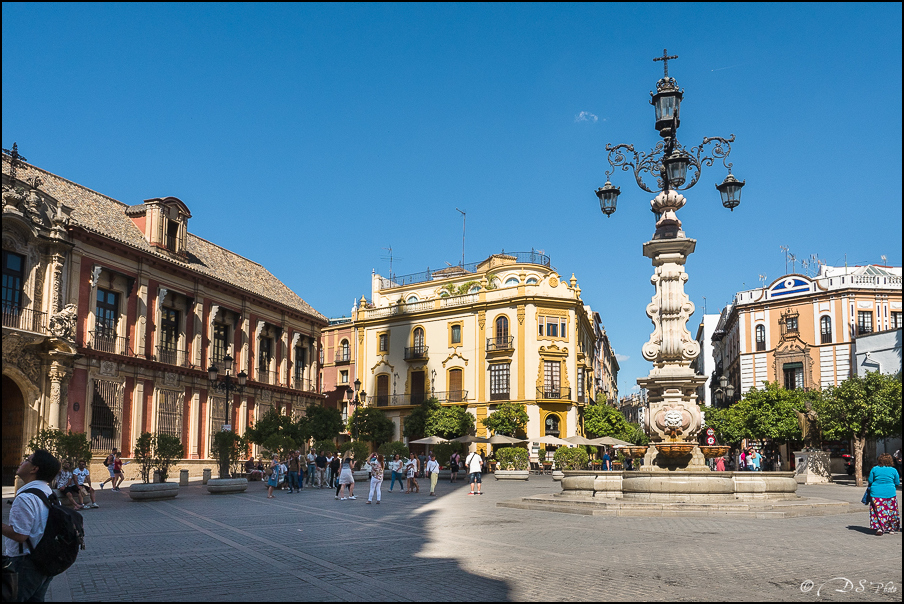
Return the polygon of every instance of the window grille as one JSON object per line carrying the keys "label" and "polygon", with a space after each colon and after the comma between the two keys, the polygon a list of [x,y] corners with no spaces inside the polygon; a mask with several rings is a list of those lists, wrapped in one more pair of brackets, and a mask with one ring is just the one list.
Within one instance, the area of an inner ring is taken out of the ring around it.
{"label": "window grille", "polygon": [[222,426],[227,423],[226,412],[226,398],[212,397],[209,399],[210,409],[210,424],[209,428],[210,434],[209,444],[211,452],[211,458],[216,456],[213,444],[215,435],[222,430]]}
{"label": "window grille", "polygon": [[168,434],[176,437],[182,440],[182,426],[183,418],[182,407],[183,393],[176,391],[161,390],[158,402],[157,419],[157,434]]}
{"label": "window grille", "polygon": [[90,427],[91,446],[93,451],[103,451],[108,452],[113,448],[120,448],[123,395],[123,385],[116,382],[97,380],[94,384],[94,394],[92,402],[92,417]]}

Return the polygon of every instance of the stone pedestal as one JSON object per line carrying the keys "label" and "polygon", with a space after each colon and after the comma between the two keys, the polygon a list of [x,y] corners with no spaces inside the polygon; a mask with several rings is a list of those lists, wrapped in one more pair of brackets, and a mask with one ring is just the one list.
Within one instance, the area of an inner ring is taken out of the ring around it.
{"label": "stone pedestal", "polygon": [[202,472],[202,483],[203,485],[207,485],[211,478],[212,469],[208,468],[204,468]]}
{"label": "stone pedestal", "polygon": [[189,480],[189,472],[186,468],[180,471],[180,478],[179,482],[180,486],[188,486]]}
{"label": "stone pedestal", "polygon": [[799,451],[794,452],[796,468],[795,473],[795,479],[800,484],[823,484],[832,482],[830,456],[828,452],[820,451]]}

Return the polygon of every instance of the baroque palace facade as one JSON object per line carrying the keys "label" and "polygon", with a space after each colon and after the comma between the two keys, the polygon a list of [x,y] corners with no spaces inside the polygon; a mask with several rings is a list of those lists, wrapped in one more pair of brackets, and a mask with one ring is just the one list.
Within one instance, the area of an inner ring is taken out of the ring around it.
{"label": "baroque palace facade", "polygon": [[[902,329],[902,267],[868,265],[852,267],[821,267],[817,277],[795,274],[783,276],[766,287],[737,293],[733,302],[723,310],[712,338],[716,378],[726,374],[735,389],[735,400],[753,388],[762,389],[764,381],[777,382],[785,388],[821,389],[839,384],[856,372],[853,353],[858,338],[872,333]],[[720,380],[712,379],[712,388],[716,388]]]}
{"label": "baroque palace facade", "polygon": [[353,312],[352,321],[327,328],[323,348],[329,360],[337,362],[337,391],[342,392],[357,379],[360,383],[359,394],[363,404],[383,409],[395,425],[395,439],[403,439],[405,417],[418,405],[431,396],[443,404],[464,406],[475,416],[478,437],[488,435],[482,422],[502,401],[523,404],[530,418],[523,437],[535,439],[547,434],[563,437],[583,434],[582,411],[605,381],[609,396],[617,395],[617,361],[607,338],[604,354],[600,355],[596,334],[602,328],[591,309],[583,303],[577,279],[563,280],[543,253],[529,252],[492,255],[483,262],[401,277],[386,278],[373,274],[372,301],[362,298]]}
{"label": "baroque palace facade", "polygon": [[[12,156],[3,154],[3,308],[3,483],[9,483],[31,437],[44,427],[86,432],[96,455],[117,447],[128,457],[140,432],[172,433],[181,439],[186,459],[209,459],[212,435],[228,424],[240,432],[271,407],[288,414],[299,414],[307,404],[323,400],[318,383],[319,333],[328,320],[260,265],[188,232],[191,213],[185,203],[174,197],[148,199],[138,205],[125,204],[21,161],[14,148]],[[248,385],[229,401],[208,382],[207,367],[215,364],[223,374],[225,356],[234,357],[233,376],[244,370]]]}

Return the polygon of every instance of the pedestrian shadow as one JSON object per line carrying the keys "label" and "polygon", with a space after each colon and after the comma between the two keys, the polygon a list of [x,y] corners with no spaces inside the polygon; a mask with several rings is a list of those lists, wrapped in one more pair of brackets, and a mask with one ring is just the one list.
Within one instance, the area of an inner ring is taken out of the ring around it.
{"label": "pedestrian shadow", "polygon": [[872,535],[876,532],[868,527],[857,525],[850,525],[846,528],[851,531],[863,533],[864,534]]}

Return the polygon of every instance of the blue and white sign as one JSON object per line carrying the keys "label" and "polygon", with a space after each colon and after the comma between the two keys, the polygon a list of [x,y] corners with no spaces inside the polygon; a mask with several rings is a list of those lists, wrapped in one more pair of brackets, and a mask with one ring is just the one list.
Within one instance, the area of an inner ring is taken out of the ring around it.
{"label": "blue and white sign", "polygon": [[811,282],[804,278],[796,276],[791,276],[780,280],[773,285],[769,291],[770,298],[778,297],[796,294],[808,293],[811,288]]}

